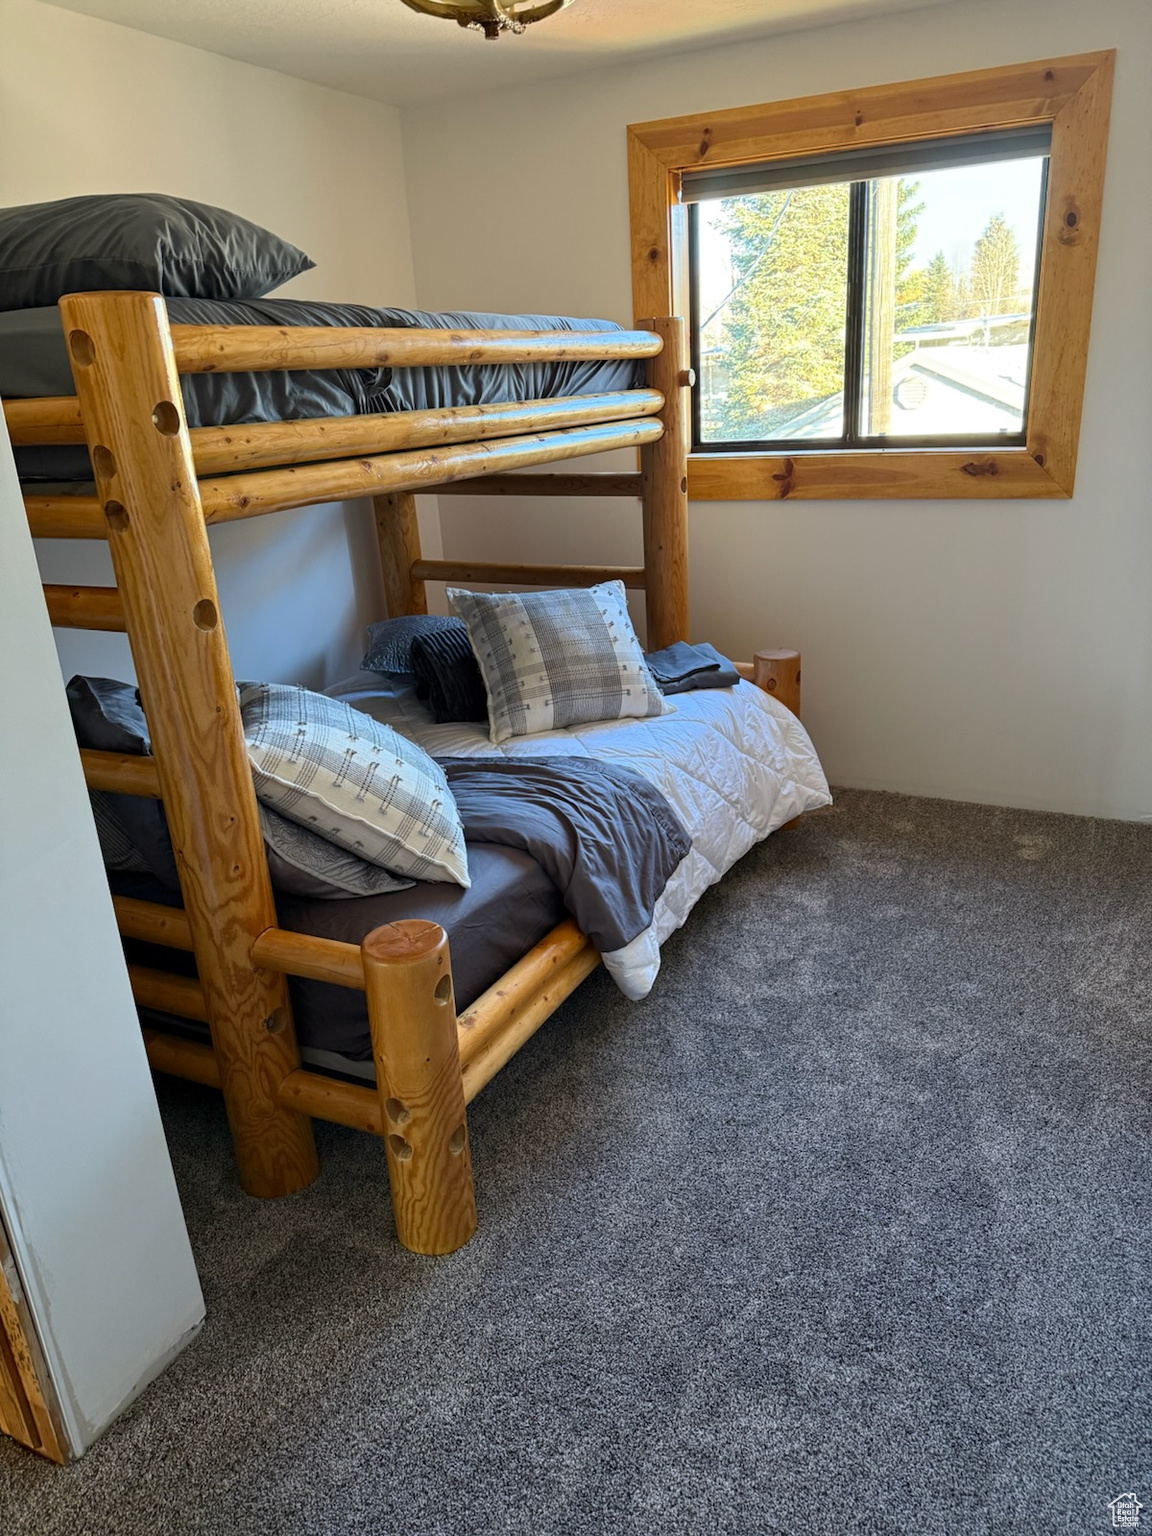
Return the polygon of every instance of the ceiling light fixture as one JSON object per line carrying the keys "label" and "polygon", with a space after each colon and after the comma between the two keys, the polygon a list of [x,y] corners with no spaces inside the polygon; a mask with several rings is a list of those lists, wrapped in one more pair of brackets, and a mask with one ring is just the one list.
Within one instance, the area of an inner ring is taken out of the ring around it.
{"label": "ceiling light fixture", "polygon": [[524,32],[527,26],[554,14],[569,4],[572,0],[402,0],[408,7],[420,13],[454,21],[461,27],[482,30],[486,38],[494,40],[504,31],[519,34]]}

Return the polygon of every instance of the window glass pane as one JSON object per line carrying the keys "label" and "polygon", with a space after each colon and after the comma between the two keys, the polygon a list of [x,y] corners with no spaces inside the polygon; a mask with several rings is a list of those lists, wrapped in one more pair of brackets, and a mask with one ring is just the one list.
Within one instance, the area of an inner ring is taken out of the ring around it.
{"label": "window glass pane", "polygon": [[842,183],[703,202],[699,205],[697,282],[700,436],[702,443],[838,438],[842,436],[849,208],[849,186]]}
{"label": "window glass pane", "polygon": [[921,173],[914,178],[884,178],[868,182],[868,201],[862,433],[903,438],[981,435],[993,444],[999,436],[1023,431],[1030,348],[1036,249],[1045,160],[1040,157]]}

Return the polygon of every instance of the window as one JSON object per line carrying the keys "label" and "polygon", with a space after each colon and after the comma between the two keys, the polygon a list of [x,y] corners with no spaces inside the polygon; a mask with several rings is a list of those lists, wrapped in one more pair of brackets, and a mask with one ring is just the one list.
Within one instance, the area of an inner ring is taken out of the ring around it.
{"label": "window", "polygon": [[994,447],[1023,446],[1050,131],[1044,128],[902,148],[684,175],[681,199],[689,204],[692,346],[698,385],[694,398],[694,442],[716,450],[948,444]]}
{"label": "window", "polygon": [[642,125],[629,129],[635,306],[638,317],[675,313],[689,315],[696,377],[688,493],[697,499],[902,496],[1067,496],[1072,490],[1090,315],[1113,54],[1096,54]]}

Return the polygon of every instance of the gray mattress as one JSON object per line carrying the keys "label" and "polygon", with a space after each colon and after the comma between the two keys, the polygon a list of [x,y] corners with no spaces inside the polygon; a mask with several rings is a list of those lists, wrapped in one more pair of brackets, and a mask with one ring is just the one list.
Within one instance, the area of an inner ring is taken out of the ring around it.
{"label": "gray mattress", "polygon": [[[341,900],[308,900],[277,895],[277,911],[281,925],[287,929],[357,944],[378,925],[402,919],[423,918],[440,924],[448,934],[457,1010],[463,1011],[566,916],[563,898],[536,860],[519,849],[481,843],[468,845],[468,857],[472,883],[469,889],[446,883],[417,882],[411,889],[382,896]],[[292,977],[290,986],[297,1037],[303,1049],[346,1055],[353,1060],[371,1060],[371,1051],[366,1002],[362,991]],[[109,874],[113,892],[174,906],[178,898],[150,876]],[[165,969],[194,971],[193,959],[163,947],[127,945],[130,958]]]}
{"label": "gray mattress", "polygon": [[[640,387],[645,376],[642,360],[555,362],[432,368],[305,371],[187,376],[181,383],[189,426],[224,425],[401,411],[595,393]],[[297,325],[444,329],[619,330],[612,321],[541,315],[503,315],[475,312],[436,313],[280,299],[232,301],[169,299],[168,310],[172,324]],[[0,312],[0,398],[73,395],[74,385],[57,307]],[[87,452],[82,448],[47,447],[17,450],[17,463],[22,478],[58,481],[89,479]]]}

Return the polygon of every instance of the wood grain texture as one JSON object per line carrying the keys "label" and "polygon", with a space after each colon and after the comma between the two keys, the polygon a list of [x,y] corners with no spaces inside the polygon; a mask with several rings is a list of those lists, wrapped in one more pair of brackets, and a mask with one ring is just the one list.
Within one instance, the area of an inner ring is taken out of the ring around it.
{"label": "wood grain texture", "polygon": [[521,1010],[535,1002],[541,989],[547,987],[558,972],[591,945],[572,919],[566,919],[540,941],[461,1015],[458,1021],[460,1058],[463,1068],[476,1058]]}
{"label": "wood grain texture", "polygon": [[385,1136],[384,1112],[375,1087],[352,1084],[302,1069],[288,1075],[278,1091],[281,1103],[311,1116],[379,1136]]}
{"label": "wood grain texture", "polygon": [[1031,122],[1050,121],[1084,84],[1107,55],[1092,53],[757,104],[633,125],[627,131],[664,169],[680,171],[705,166],[735,165],[881,144],[909,142]]}
{"label": "wood grain texture", "polygon": [[412,575],[420,580],[562,587],[590,586],[609,581],[622,581],[627,588],[643,589],[647,581],[644,567],[591,566],[585,565],[529,565],[480,562],[436,560],[417,560],[412,567]]}
{"label": "wood grain texture", "polygon": [[253,947],[253,959],[256,964],[291,975],[309,978],[355,989],[363,990],[365,986],[361,950],[357,945],[276,928],[272,928],[259,936]]}
{"label": "wood grain texture", "polygon": [[483,330],[465,331],[337,327],[172,326],[171,333],[178,373],[192,373],[349,368],[414,367],[642,358],[658,350],[651,336],[642,332],[612,331],[607,332]]}
{"label": "wood grain texture", "polygon": [[118,589],[110,588],[45,584],[43,590],[49,617],[53,627],[86,629],[98,631],[123,632],[127,626]]}
{"label": "wood grain texture", "polygon": [[364,940],[362,951],[378,1093],[384,1117],[385,1141],[398,1239],[416,1253],[449,1254],[469,1240],[477,1226],[448,942],[440,926],[412,919],[379,927]]}
{"label": "wood grain texture", "polygon": [[537,474],[498,474],[482,478],[464,479],[436,488],[437,495],[485,495],[541,497],[546,496],[603,496],[640,498],[642,494],[642,480],[638,472],[554,472]]}
{"label": "wood grain texture", "polygon": [[52,445],[83,445],[86,441],[78,398],[73,396],[20,399],[6,399],[2,402],[4,415],[13,447]]}
{"label": "wood grain texture", "polygon": [[0,1431],[56,1463],[68,1461],[70,1448],[62,1413],[18,1275],[6,1230],[0,1221]]}
{"label": "wood grain texture", "polygon": [[280,1081],[299,1064],[284,978],[251,964],[252,943],[276,918],[224,631],[162,300],[145,294],[121,292],[67,297],[60,303],[101,501],[115,504],[121,515],[111,522],[109,543],[148,722],[242,1182],[250,1193],[265,1196],[289,1193],[310,1182],[318,1170],[310,1125],[304,1116],[283,1109],[275,1098]]}
{"label": "wood grain texture", "polygon": [[374,515],[380,556],[386,615],[391,618],[428,613],[425,582],[414,573],[422,557],[417,508],[414,497],[409,491],[373,496]]}
{"label": "wood grain texture", "polygon": [[644,128],[653,125],[641,125],[640,129],[628,128],[627,144],[630,208],[630,232],[634,315],[668,316],[687,309],[678,302],[674,277],[678,256],[673,238],[675,227],[674,218],[680,173],[671,170],[655,155],[643,136]]}
{"label": "wood grain texture", "polygon": [[681,318],[664,316],[640,322],[663,339],[662,351],[649,362],[649,383],[664,396],[663,435],[641,447],[641,472],[643,484],[643,528],[647,630],[646,649],[654,651],[689,637],[688,550],[688,494],[687,459],[690,446],[690,400],[685,381],[687,366],[685,323]]}
{"label": "wood grain texture", "polygon": [[600,955],[588,944],[557,970],[538,991],[509,1017],[501,1029],[488,1037],[483,1048],[471,1057],[463,1073],[463,1089],[466,1102],[470,1103],[486,1084],[600,963]]}
{"label": "wood grain texture", "polygon": [[801,715],[801,656],[798,651],[787,649],[767,649],[756,652],[753,658],[750,679],[758,688],[770,694],[797,716]]}
{"label": "wood grain texture", "polygon": [[127,968],[134,998],[138,1005],[204,1023],[209,1022],[209,1012],[203,989],[196,979],[141,965],[129,964]]}
{"label": "wood grain texture", "polygon": [[683,172],[701,166],[767,162],[876,144],[915,142],[985,130],[1052,123],[1053,137],[1025,450],[967,452],[948,450],[843,451],[797,455],[692,455],[689,466],[689,494],[693,500],[965,498],[970,499],[1061,498],[1072,494],[1090,322],[1114,53],[1099,52],[637,124],[628,129],[635,313],[665,315],[686,311],[685,242],[676,193]]}
{"label": "wood grain texture", "polygon": [[320,461],[450,443],[484,440],[620,419],[631,419],[658,414],[663,400],[652,390],[631,390],[590,395],[357,416],[191,429],[190,434],[197,473],[202,476],[274,466]]}
{"label": "wood grain texture", "polygon": [[168,1034],[158,1030],[146,1028],[142,1033],[151,1070],[196,1082],[202,1085],[219,1089],[221,1085],[220,1069],[214,1051],[210,1045]]}
{"label": "wood grain texture", "polygon": [[1055,116],[1048,185],[1048,201],[1041,260],[1027,434],[1028,450],[1062,491],[1070,496],[1074,489],[1100,227],[1115,54],[1101,55],[1095,69]]}
{"label": "wood grain texture", "polygon": [[105,539],[108,532],[102,503],[98,499],[88,496],[66,496],[24,495],[24,505],[30,531],[34,538],[71,539]]}
{"label": "wood grain texture", "polygon": [[194,949],[188,919],[181,909],[130,897],[113,895],[112,900],[120,934],[124,937],[186,951]]}
{"label": "wood grain texture", "polygon": [[693,454],[688,461],[689,498],[694,501],[872,499],[974,499],[1065,498],[1066,493],[1026,449],[988,451],[970,450],[889,450],[740,455]]}
{"label": "wood grain texture", "polygon": [[155,758],[86,749],[80,749],[81,763],[88,789],[133,795],[144,798],[162,799],[160,777]]}
{"label": "wood grain texture", "polygon": [[636,447],[659,438],[663,429],[659,418],[645,418],[488,441],[412,450],[383,455],[261,471],[204,480],[199,487],[205,519],[210,523],[236,520],[315,503],[404,491],[435,490],[444,481],[525,467],[618,448]]}

